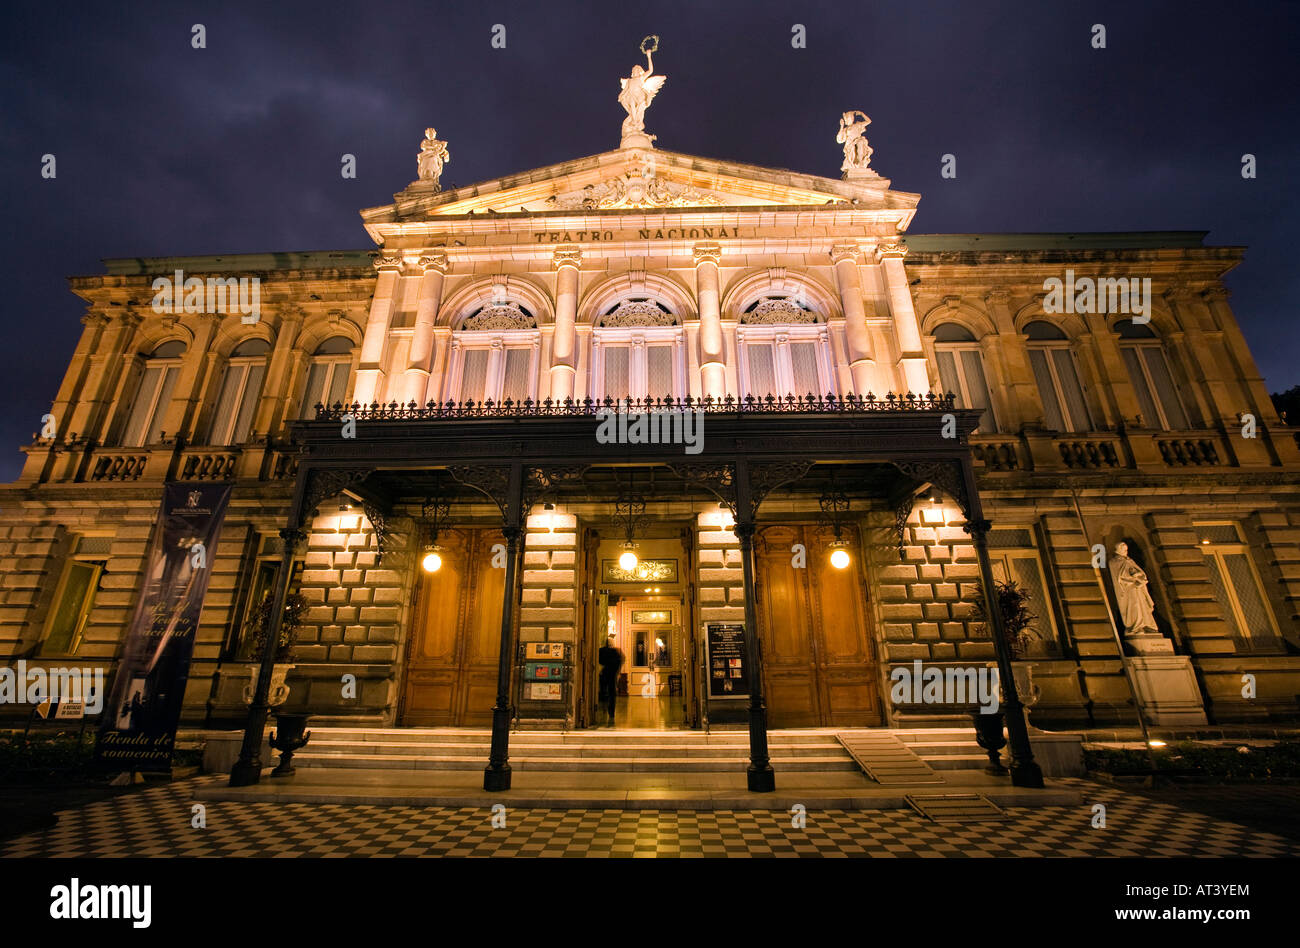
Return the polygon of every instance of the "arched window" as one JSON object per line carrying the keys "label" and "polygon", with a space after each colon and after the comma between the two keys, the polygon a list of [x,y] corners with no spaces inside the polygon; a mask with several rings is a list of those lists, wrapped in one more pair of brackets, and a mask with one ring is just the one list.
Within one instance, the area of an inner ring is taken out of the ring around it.
{"label": "arched window", "polygon": [[1147,324],[1136,324],[1130,319],[1116,321],[1112,328],[1119,336],[1120,350],[1142,411],[1142,426],[1147,427],[1158,427],[1164,430],[1184,430],[1188,428],[1188,419],[1158,337]]}
{"label": "arched window", "polygon": [[122,440],[122,445],[136,447],[157,443],[163,435],[161,428],[186,348],[184,343],[177,339],[160,345],[148,356],[141,360],[139,382],[136,389]]}
{"label": "arched window", "polygon": [[934,329],[936,359],[944,392],[956,394],[960,407],[981,409],[982,413],[977,431],[986,433],[998,431],[986,378],[980,347],[973,334],[966,328],[954,323],[944,323]]}
{"label": "arched window", "polygon": [[517,403],[530,399],[536,400],[540,340],[536,319],[532,312],[515,302],[495,302],[482,307],[468,316],[453,337],[451,361],[444,389],[443,401],[476,402],[491,401],[499,405],[507,400]]}
{"label": "arched window", "polygon": [[685,371],[681,329],[677,317],[661,302],[647,298],[626,299],[611,307],[598,318],[593,328],[590,391],[595,400],[612,399],[679,398],[685,395]]}
{"label": "arched window", "polygon": [[314,418],[317,404],[329,406],[343,402],[346,397],[352,360],[353,343],[343,336],[334,336],[321,343],[315,350],[312,356],[300,416],[305,419]]}
{"label": "arched window", "polygon": [[1029,358],[1043,405],[1045,424],[1049,430],[1071,432],[1089,431],[1092,426],[1068,338],[1063,331],[1051,323],[1042,320],[1028,323],[1023,330],[1028,339]]}
{"label": "arched window", "polygon": [[809,395],[821,397],[835,392],[826,328],[818,314],[790,296],[765,296],[750,304],[740,315],[737,335],[739,384],[742,395],[763,399],[770,395],[781,399],[791,395],[801,399]]}
{"label": "arched window", "polygon": [[242,343],[233,350],[226,366],[208,434],[208,445],[236,445],[244,443],[248,438],[266,370],[266,356],[270,349],[269,343],[260,339],[251,339]]}

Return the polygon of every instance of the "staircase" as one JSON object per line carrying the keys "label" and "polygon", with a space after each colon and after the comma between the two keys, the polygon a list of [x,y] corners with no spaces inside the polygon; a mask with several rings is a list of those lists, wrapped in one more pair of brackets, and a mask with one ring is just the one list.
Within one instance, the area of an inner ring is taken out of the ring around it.
{"label": "staircase", "polygon": [[[561,732],[520,730],[510,733],[509,762],[516,771],[563,771],[620,773],[734,773],[747,765],[749,754],[748,732],[741,730],[712,731],[590,730]],[[294,756],[294,764],[304,768],[481,771],[488,761],[491,733],[485,729],[443,728],[374,728],[312,727],[310,743]],[[837,733],[853,733],[828,729],[769,731],[769,749],[772,767],[779,772],[861,772],[857,763],[837,737]],[[981,767],[988,761],[968,733],[955,729],[929,729],[922,731],[893,731],[915,754],[937,771]]]}

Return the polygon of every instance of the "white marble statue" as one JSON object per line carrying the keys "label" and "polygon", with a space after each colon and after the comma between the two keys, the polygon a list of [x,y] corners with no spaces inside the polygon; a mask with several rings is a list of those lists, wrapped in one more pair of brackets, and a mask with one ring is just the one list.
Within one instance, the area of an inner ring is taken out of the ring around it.
{"label": "white marble statue", "polygon": [[621,91],[617,99],[628,114],[622,125],[623,140],[642,137],[652,141],[655,137],[644,134],[644,112],[665,83],[667,76],[653,74],[652,54],[657,48],[657,37],[646,37],[640,46],[647,58],[647,68],[643,70],[640,65],[634,66],[630,77],[620,79]]}
{"label": "white marble statue", "polygon": [[1128,545],[1120,541],[1115,547],[1109,563],[1121,619],[1126,635],[1159,634],[1154,617],[1154,602],[1148,590],[1148,576],[1128,555]]}
{"label": "white marble statue", "polygon": [[[863,133],[871,120],[862,112],[857,109],[843,112],[836,141],[843,145],[844,160],[841,167],[842,172],[868,171],[870,159],[873,151]],[[861,115],[861,120],[856,119]]]}
{"label": "white marble statue", "polygon": [[432,182],[435,188],[440,188],[439,180],[445,163],[450,162],[450,156],[446,141],[436,139],[436,130],[431,127],[425,130],[425,136],[421,144],[418,160],[418,175],[420,181]]}

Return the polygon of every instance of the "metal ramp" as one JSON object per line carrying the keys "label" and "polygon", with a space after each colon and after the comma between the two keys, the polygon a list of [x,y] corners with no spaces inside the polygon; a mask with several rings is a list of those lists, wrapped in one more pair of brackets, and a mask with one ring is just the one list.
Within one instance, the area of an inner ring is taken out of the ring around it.
{"label": "metal ramp", "polygon": [[904,796],[908,805],[924,818],[937,823],[978,822],[1010,819],[1010,815],[979,793],[951,793],[947,794],[911,794]]}
{"label": "metal ramp", "polygon": [[944,778],[937,773],[898,738],[887,732],[877,731],[842,731],[835,734],[840,743],[869,777],[882,785],[944,784]]}

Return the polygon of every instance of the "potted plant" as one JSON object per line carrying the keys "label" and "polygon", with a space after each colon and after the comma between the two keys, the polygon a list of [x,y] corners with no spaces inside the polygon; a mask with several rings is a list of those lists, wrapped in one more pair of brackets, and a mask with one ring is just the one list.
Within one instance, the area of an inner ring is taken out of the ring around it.
{"label": "potted plant", "polygon": [[[297,636],[308,606],[304,597],[297,593],[291,593],[285,599],[284,612],[275,649],[273,672],[268,701],[269,706],[274,707],[284,703],[290,693],[286,681],[288,672],[294,667],[292,663]],[[254,661],[250,668],[250,683],[244,689],[244,701],[251,704],[256,688],[262,657],[265,652],[273,608],[273,597],[268,594],[249,617],[245,626],[250,658]]]}
{"label": "potted plant", "polygon": [[[1032,682],[1032,665],[1017,662],[1026,655],[1033,637],[1029,630],[1037,616],[1028,609],[1030,594],[1013,580],[995,583],[995,602],[1001,616],[1003,640],[1010,658],[1014,663],[1012,668],[1017,694],[1026,710],[1034,705],[1042,692]],[[985,772],[998,775],[1008,773],[1000,764],[1000,752],[1006,742],[1003,733],[1004,716],[1000,710],[992,714],[984,714],[978,709],[971,713],[977,733],[977,743],[989,753],[990,763]],[[985,604],[982,584],[977,583],[970,616],[975,622],[974,633],[976,637],[992,638],[993,630]]]}

